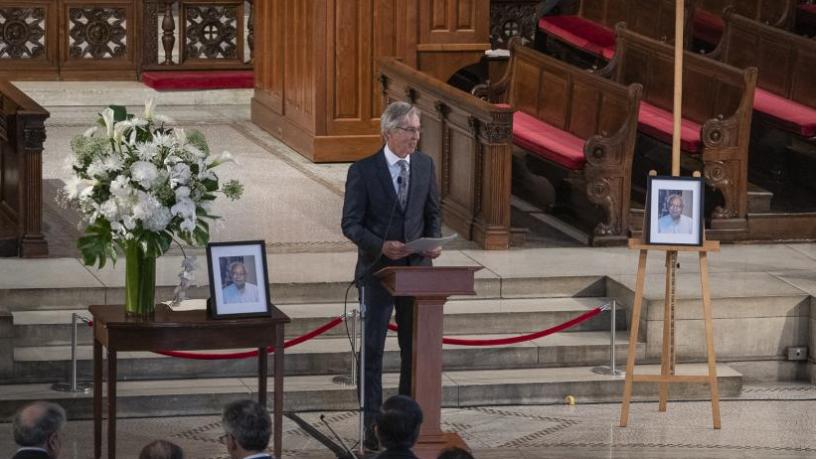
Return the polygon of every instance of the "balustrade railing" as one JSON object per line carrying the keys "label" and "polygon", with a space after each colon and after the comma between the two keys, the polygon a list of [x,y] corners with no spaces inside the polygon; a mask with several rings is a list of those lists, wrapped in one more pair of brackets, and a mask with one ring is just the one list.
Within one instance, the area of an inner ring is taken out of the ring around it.
{"label": "balustrade railing", "polygon": [[254,36],[252,0],[0,0],[0,78],[17,79],[136,79],[142,70],[197,69],[251,69]]}

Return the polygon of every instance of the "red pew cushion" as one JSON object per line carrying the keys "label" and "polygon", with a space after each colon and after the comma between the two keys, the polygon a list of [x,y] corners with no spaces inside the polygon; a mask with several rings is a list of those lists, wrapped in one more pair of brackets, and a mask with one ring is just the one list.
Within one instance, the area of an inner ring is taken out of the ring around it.
{"label": "red pew cushion", "polygon": [[719,44],[724,26],[723,19],[719,15],[701,10],[696,10],[693,19],[693,37],[711,45]]}
{"label": "red pew cushion", "polygon": [[816,27],[816,4],[800,4],[798,6],[797,17],[798,24],[807,25],[812,27]]}
{"label": "red pew cushion", "polygon": [[805,137],[812,137],[816,136],[816,109],[812,108],[791,100],[764,90],[757,88],[755,93],[754,104],[755,110],[770,118],[782,128]]}
{"label": "red pew cushion", "polygon": [[583,169],[586,160],[583,152],[584,140],[521,111],[515,111],[513,118],[513,140],[515,144],[531,152],[571,170],[578,170]]}
{"label": "red pew cushion", "polygon": [[[641,100],[639,112],[639,130],[666,143],[671,143],[673,131],[673,116],[671,112],[662,109]],[[683,118],[681,122],[681,150],[690,153],[695,153],[699,151],[701,147],[701,125],[693,121]]]}
{"label": "red pew cushion", "polygon": [[609,58],[614,54],[615,44],[615,34],[613,30],[592,21],[587,20],[579,16],[565,15],[557,15],[553,16],[543,16],[539,21],[539,29],[589,53]]}

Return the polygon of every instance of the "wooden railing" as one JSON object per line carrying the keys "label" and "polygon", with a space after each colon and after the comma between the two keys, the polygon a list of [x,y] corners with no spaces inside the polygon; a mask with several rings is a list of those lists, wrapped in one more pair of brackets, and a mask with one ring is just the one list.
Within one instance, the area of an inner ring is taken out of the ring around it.
{"label": "wooden railing", "polygon": [[0,0],[0,79],[137,79],[142,70],[195,69],[199,70],[222,69],[252,69],[253,24],[253,0],[104,0],[44,0],[38,1]]}
{"label": "wooden railing", "polygon": [[220,69],[251,69],[254,44],[253,4],[255,0],[144,0],[143,48],[142,70]]}
{"label": "wooden railing", "polygon": [[0,256],[45,257],[48,253],[47,243],[42,232],[42,153],[45,136],[44,120],[49,117],[49,113],[8,81],[0,80]]}
{"label": "wooden railing", "polygon": [[415,104],[421,111],[422,132],[419,148],[434,159],[436,167],[444,223],[464,238],[475,241],[484,249],[508,249],[511,239],[510,216],[511,209],[512,111],[507,108],[500,108],[470,94],[463,92],[391,58],[386,58],[379,61],[381,71],[380,80],[386,102],[401,100]]}

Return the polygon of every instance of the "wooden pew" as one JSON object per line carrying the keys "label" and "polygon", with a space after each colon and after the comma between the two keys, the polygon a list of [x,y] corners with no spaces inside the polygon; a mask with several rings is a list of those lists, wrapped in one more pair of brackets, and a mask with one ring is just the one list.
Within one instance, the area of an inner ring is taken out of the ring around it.
{"label": "wooden pew", "polygon": [[[536,49],[582,66],[596,65],[611,58],[615,50],[615,37],[614,26],[619,22],[626,22],[629,28],[639,33],[661,41],[673,42],[675,33],[675,0],[581,0],[574,15],[564,15],[544,16],[539,20]],[[692,0],[686,0],[687,5]]]}
{"label": "wooden pew", "polygon": [[[747,163],[753,99],[757,75],[756,68],[740,69],[714,61],[703,56],[686,51],[684,55],[683,92],[682,110],[683,120],[681,148],[688,157],[702,161],[704,174],[707,183],[721,192],[724,203],[713,210],[712,217],[718,219],[745,219],[747,212]],[[672,128],[674,47],[635,33],[620,24],[616,27],[617,37],[617,51],[611,63],[599,72],[622,84],[641,83],[644,89],[640,110],[639,125],[640,132],[661,142],[671,144]]]}
{"label": "wooden pew", "polygon": [[722,15],[726,9],[733,8],[739,14],[748,18],[779,28],[789,30],[793,28],[795,19],[798,0],[694,0],[694,10],[691,28],[693,32],[694,39],[708,46],[716,46],[720,39],[724,25]]}
{"label": "wooden pew", "polygon": [[[816,149],[816,80],[813,76],[816,68],[816,40],[810,39],[751,20],[736,13],[732,8],[724,13],[725,27],[720,45],[708,56],[739,68],[754,66],[759,69],[754,107],[754,123],[750,152],[750,173],[753,180],[764,187],[790,197],[792,189],[797,193],[807,189],[816,190],[813,154],[808,152]],[[791,148],[800,144],[805,148]]]}
{"label": "wooden pew", "polygon": [[628,226],[632,160],[635,145],[638,107],[642,87],[638,84],[623,86],[521,45],[520,40],[514,40],[510,46],[511,56],[506,75],[488,90],[492,102],[507,104],[515,110],[513,118],[513,142],[546,166],[568,171],[564,182],[554,184],[558,189],[569,183],[571,190],[569,197],[557,196],[558,201],[580,206],[582,200],[591,211],[577,211],[571,216],[588,229],[593,245],[605,245],[625,242],[630,230]]}
{"label": "wooden pew", "polygon": [[757,67],[759,71],[754,106],[755,113],[761,116],[764,121],[778,128],[808,139],[816,139],[816,80],[813,75],[816,68],[816,41],[749,19],[730,9],[724,14],[725,28],[719,46],[707,56],[738,68]]}
{"label": "wooden pew", "polygon": [[48,253],[48,246],[42,231],[42,153],[45,136],[44,121],[50,114],[8,81],[0,80],[0,256],[45,257]]}
{"label": "wooden pew", "polygon": [[419,149],[432,157],[435,161],[444,222],[464,238],[476,241],[483,249],[507,249],[510,244],[512,125],[512,113],[509,109],[497,107],[410,67],[392,58],[381,58],[379,62],[383,98],[386,104],[398,100],[414,103],[421,111],[422,132]]}

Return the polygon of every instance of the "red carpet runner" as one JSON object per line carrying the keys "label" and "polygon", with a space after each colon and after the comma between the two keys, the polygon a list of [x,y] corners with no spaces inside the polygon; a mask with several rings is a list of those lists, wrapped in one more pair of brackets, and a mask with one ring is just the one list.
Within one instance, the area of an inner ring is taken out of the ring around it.
{"label": "red carpet runner", "polygon": [[254,71],[247,71],[155,71],[142,73],[142,80],[144,84],[158,91],[198,90],[254,88]]}

